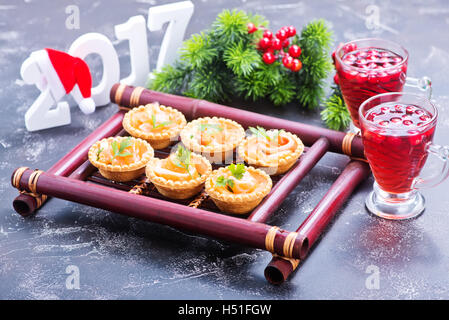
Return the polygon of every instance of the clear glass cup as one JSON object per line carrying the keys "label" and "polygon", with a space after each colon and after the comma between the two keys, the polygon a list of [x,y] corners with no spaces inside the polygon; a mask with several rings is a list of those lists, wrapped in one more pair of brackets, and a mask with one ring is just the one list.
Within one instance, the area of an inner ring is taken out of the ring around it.
{"label": "clear glass cup", "polygon": [[[377,95],[364,101],[359,109],[359,117],[365,153],[375,179],[374,189],[366,199],[366,207],[371,213],[384,218],[398,220],[412,218],[422,213],[425,207],[424,197],[418,192],[420,188],[436,186],[449,176],[449,147],[436,145],[432,142],[437,121],[438,113],[436,106],[428,99],[422,95],[417,94],[396,92]],[[421,172],[429,155],[435,156],[442,161],[441,169],[430,177],[422,177]],[[385,124],[385,118],[389,125]]]}
{"label": "clear glass cup", "polygon": [[[391,41],[373,38],[367,39],[360,39],[348,42],[339,46],[335,52],[334,60],[337,73],[337,80],[340,87],[346,105],[350,113],[354,126],[359,128],[358,110],[361,104],[369,98],[378,94],[390,92],[402,92],[405,85],[427,91],[429,98],[431,93],[431,81],[427,76],[419,79],[407,77],[407,71],[409,55],[407,50],[402,46]],[[351,126],[351,131],[357,132],[358,130]]]}

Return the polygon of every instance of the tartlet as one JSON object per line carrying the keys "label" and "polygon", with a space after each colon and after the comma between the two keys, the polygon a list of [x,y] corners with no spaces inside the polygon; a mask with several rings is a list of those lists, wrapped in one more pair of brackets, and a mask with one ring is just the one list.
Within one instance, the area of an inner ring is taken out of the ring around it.
{"label": "tartlet", "polygon": [[141,139],[132,137],[122,137],[112,137],[103,139],[93,144],[89,150],[88,157],[90,161],[99,171],[101,175],[110,180],[121,182],[129,181],[138,177],[144,173],[146,164],[154,157],[154,151],[150,144]]}
{"label": "tartlet", "polygon": [[171,107],[160,105],[156,103],[152,103],[132,109],[125,114],[122,124],[125,130],[132,136],[143,139],[150,143],[154,149],[162,149],[170,145],[172,141],[177,141],[180,131],[183,129],[187,122],[183,114]]}
{"label": "tartlet", "polygon": [[304,145],[300,139],[295,135],[289,132],[282,130],[268,130],[259,127],[250,129],[253,134],[242,141],[238,148],[238,156],[244,160],[247,164],[263,170],[270,175],[277,175],[282,174],[289,170],[301,155],[304,150]]}
{"label": "tartlet", "polygon": [[232,156],[235,149],[244,138],[245,134],[243,127],[235,121],[229,119],[214,117],[206,117],[202,118],[199,118],[188,123],[180,134],[181,140],[186,147],[192,151],[203,155],[213,163],[221,163]]}
{"label": "tartlet", "polygon": [[254,209],[271,190],[272,186],[272,179],[263,171],[252,167],[248,167],[241,164],[237,165],[231,164],[230,166],[221,168],[214,170],[206,181],[205,188],[206,192],[221,211],[234,214],[245,214]]}
{"label": "tartlet", "polygon": [[152,158],[146,168],[146,175],[160,193],[165,196],[172,199],[186,199],[192,197],[200,192],[203,188],[205,182],[212,170],[211,164],[205,157],[191,152],[178,144],[178,150],[172,153],[165,159]]}

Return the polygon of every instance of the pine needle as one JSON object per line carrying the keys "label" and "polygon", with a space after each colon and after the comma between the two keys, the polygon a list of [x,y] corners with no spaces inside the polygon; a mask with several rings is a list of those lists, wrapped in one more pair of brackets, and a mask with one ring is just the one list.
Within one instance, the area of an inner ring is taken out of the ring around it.
{"label": "pine needle", "polygon": [[336,86],[332,95],[328,99],[325,103],[325,108],[321,112],[321,118],[330,129],[337,130],[343,130],[347,128],[351,122],[351,118],[348,110],[341,95],[341,91]]}

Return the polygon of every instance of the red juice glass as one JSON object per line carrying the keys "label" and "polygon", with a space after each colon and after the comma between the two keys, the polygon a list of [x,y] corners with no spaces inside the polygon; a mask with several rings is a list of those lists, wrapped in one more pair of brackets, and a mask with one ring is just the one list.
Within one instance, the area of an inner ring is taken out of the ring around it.
{"label": "red juice glass", "polygon": [[[445,179],[449,174],[449,147],[436,145],[432,143],[437,121],[438,112],[434,104],[423,96],[418,94],[396,92],[377,95],[363,102],[359,109],[360,128],[366,157],[369,163],[375,179],[374,188],[366,200],[366,206],[370,212],[383,218],[400,220],[414,217],[423,212],[425,205],[423,196],[419,193],[417,189],[436,185]],[[432,177],[426,178],[421,177],[421,171],[425,164],[429,154],[434,155],[443,161],[442,169]]]}
{"label": "red juice glass", "polygon": [[350,113],[354,125],[358,128],[360,127],[358,113],[359,108],[362,103],[369,98],[378,94],[390,92],[401,92],[405,84],[416,87],[426,90],[431,81],[426,78],[419,79],[407,78],[407,74],[408,60],[409,56],[407,50],[398,44],[386,40],[373,38],[355,40],[339,46],[335,52],[334,60],[337,73],[337,80],[340,87],[346,105]]}

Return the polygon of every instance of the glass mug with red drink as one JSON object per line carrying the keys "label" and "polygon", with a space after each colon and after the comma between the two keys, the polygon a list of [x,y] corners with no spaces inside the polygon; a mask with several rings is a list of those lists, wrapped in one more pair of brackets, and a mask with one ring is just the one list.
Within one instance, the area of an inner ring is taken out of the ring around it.
{"label": "glass mug with red drink", "polygon": [[343,97],[351,116],[354,125],[359,128],[358,110],[361,104],[369,98],[378,94],[390,92],[402,92],[404,85],[418,88],[422,90],[429,90],[430,95],[430,79],[426,77],[419,79],[411,78],[406,76],[409,56],[407,50],[401,46],[393,42],[385,40],[372,38],[374,39],[363,39],[355,40],[339,46],[333,56],[335,65],[337,72],[336,81],[340,87]]}
{"label": "glass mug with red drink", "polygon": [[[362,139],[366,156],[375,179],[374,188],[366,200],[367,209],[372,213],[384,218],[400,220],[414,217],[420,214],[425,208],[424,197],[417,191],[424,187],[434,186],[443,181],[449,174],[449,147],[436,145],[432,143],[437,121],[438,112],[433,103],[422,95],[396,92],[377,95],[363,102],[359,109],[359,116]],[[429,154],[436,156],[443,162],[442,168],[431,177],[421,177],[421,173]]]}

